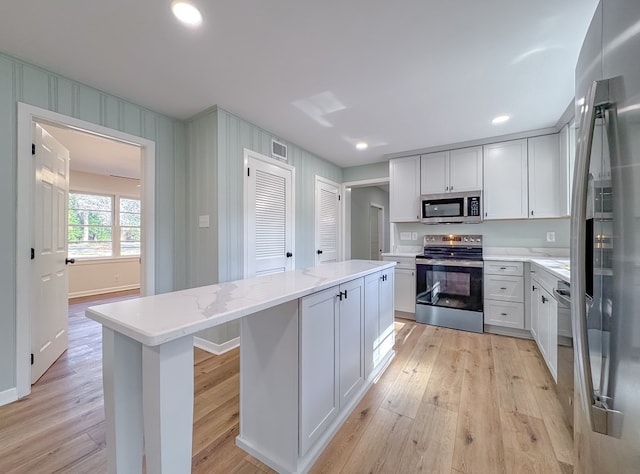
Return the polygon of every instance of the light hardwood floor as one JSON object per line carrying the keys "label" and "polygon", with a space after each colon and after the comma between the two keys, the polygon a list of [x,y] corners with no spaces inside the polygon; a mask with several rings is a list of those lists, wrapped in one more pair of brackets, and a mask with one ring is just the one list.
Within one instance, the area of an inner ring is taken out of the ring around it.
{"label": "light hardwood floor", "polygon": [[[396,323],[396,356],[383,375],[369,391],[315,464],[311,472],[352,473],[394,472],[401,473],[572,473],[572,442],[569,432],[559,421],[561,408],[553,389],[553,382],[533,342],[488,334],[481,335],[422,325],[399,319]],[[70,348],[34,386],[31,395],[15,403],[0,408],[0,473],[100,473],[106,471],[105,442],[101,370],[101,326],[83,317],[84,310],[91,302],[84,300],[70,306]],[[217,357],[195,348],[193,473],[256,473],[273,471],[235,446],[238,429],[239,353],[237,349]]]}

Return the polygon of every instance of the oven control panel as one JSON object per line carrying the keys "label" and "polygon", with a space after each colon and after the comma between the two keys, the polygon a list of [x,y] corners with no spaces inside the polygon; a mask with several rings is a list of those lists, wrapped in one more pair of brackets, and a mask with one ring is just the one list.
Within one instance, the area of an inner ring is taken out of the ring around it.
{"label": "oven control panel", "polygon": [[425,235],[423,241],[425,247],[436,246],[482,246],[482,235],[461,235],[446,234],[442,235]]}

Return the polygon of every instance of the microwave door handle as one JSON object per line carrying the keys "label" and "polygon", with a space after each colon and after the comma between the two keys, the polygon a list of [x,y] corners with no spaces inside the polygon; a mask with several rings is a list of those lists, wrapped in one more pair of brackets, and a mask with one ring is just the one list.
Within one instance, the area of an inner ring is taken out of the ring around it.
{"label": "microwave door handle", "polygon": [[589,88],[585,97],[584,111],[581,116],[573,182],[571,232],[571,278],[572,292],[575,296],[572,300],[571,310],[573,327],[575,327],[577,364],[579,375],[579,389],[586,405],[584,411],[592,430],[604,434],[615,436],[619,422],[620,414],[608,408],[594,392],[589,349],[588,330],[586,322],[586,307],[587,303],[585,258],[586,244],[585,240],[588,185],[589,171],[596,119],[610,104],[608,98],[609,80],[594,81]]}

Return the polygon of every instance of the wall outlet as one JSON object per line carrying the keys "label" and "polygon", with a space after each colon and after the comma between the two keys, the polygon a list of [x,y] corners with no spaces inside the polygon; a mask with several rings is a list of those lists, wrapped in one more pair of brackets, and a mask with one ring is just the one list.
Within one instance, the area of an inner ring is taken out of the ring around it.
{"label": "wall outlet", "polygon": [[551,231],[546,233],[546,241],[549,242],[555,242],[555,232],[553,231]]}
{"label": "wall outlet", "polygon": [[418,233],[416,232],[412,232],[412,236],[411,240],[418,240]]}
{"label": "wall outlet", "polygon": [[400,232],[400,240],[410,240],[411,238],[411,232]]}

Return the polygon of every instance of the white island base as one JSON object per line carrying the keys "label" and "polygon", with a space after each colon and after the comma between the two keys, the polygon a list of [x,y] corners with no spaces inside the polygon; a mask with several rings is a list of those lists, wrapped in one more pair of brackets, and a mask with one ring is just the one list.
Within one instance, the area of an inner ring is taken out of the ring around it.
{"label": "white island base", "polygon": [[347,261],[301,270],[92,307],[87,310],[87,316],[103,324],[103,370],[108,469],[110,473],[142,473],[143,455],[146,459],[146,473],[187,473],[191,471],[193,417],[193,333],[241,317],[240,428],[237,445],[279,472],[304,472],[308,470],[375,379],[393,357],[393,263],[366,261]]}
{"label": "white island base", "polygon": [[240,401],[240,434],[236,439],[236,445],[280,473],[307,472],[379,375],[391,360],[394,354],[390,340],[389,350],[365,379],[358,378],[349,388],[353,388],[341,404],[340,378],[333,374],[340,374],[340,356],[334,358],[329,353],[335,347],[323,345],[321,330],[306,338],[301,323],[298,302],[290,302],[257,315],[244,318],[241,322]]}

